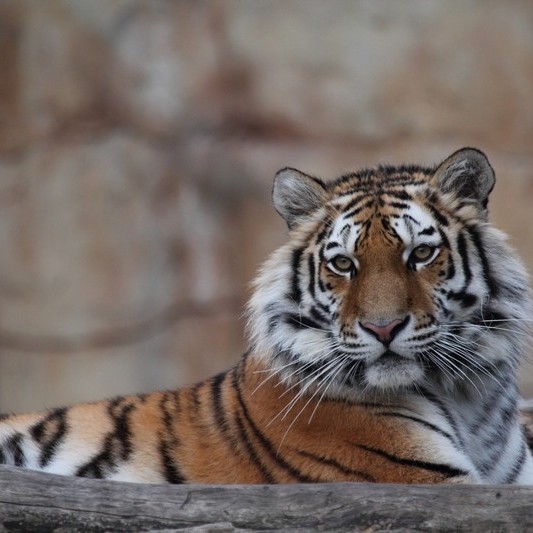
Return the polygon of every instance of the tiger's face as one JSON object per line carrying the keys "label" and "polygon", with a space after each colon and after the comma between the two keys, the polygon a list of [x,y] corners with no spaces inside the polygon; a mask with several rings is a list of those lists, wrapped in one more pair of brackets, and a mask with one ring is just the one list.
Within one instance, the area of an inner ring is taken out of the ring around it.
{"label": "tiger's face", "polygon": [[[290,241],[270,258],[259,278],[251,306],[251,327],[257,352],[271,360],[272,369],[284,379],[322,395],[343,396],[366,391],[388,391],[423,386],[432,381],[454,386],[458,382],[475,382],[475,375],[495,372],[499,363],[514,364],[518,357],[515,334],[523,336],[521,317],[529,304],[523,269],[504,245],[501,235],[486,223],[487,198],[494,184],[494,174],[483,153],[468,148],[452,155],[438,167],[382,167],[345,176],[327,184],[288,168],[278,174],[274,189],[274,204],[291,228]],[[500,276],[505,263],[506,276]]]}
{"label": "tiger's face", "polygon": [[[358,360],[357,380],[370,386],[387,388],[421,383],[426,373],[432,352],[445,334],[444,326],[467,317],[469,308],[486,297],[486,285],[473,282],[460,296],[459,279],[463,280],[456,270],[458,250],[450,245],[456,235],[452,216],[446,226],[431,214],[433,209],[446,212],[435,196],[430,200],[432,188],[420,174],[422,183],[418,185],[395,185],[396,178],[389,176],[385,185],[378,173],[363,201],[348,210],[342,200],[336,199],[326,205],[329,215],[324,223],[330,228],[321,244],[314,243],[307,252],[319,266],[314,299],[330,317],[330,331],[338,350]],[[352,190],[360,190],[362,186],[355,181],[348,186]]]}

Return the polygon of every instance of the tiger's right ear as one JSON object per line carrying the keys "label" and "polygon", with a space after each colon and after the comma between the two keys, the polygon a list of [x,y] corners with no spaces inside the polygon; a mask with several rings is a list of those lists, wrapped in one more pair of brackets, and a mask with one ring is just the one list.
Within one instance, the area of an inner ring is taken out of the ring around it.
{"label": "tiger's right ear", "polygon": [[284,168],[277,173],[275,177],[272,194],[273,203],[276,210],[284,219],[290,230],[299,223],[301,219],[309,214],[323,205],[326,192],[324,184],[322,181],[293,168]]}

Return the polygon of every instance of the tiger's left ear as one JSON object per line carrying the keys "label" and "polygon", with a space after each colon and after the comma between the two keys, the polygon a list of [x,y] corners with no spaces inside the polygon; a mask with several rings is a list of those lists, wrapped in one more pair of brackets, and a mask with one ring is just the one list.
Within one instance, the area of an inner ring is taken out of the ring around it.
{"label": "tiger's left ear", "polygon": [[474,148],[464,148],[454,153],[438,166],[434,174],[434,182],[442,192],[455,194],[457,197],[471,200],[477,204],[481,216],[486,217],[487,211],[488,197],[495,184],[495,174],[493,169],[484,153]]}
{"label": "tiger's left ear", "polygon": [[326,190],[323,182],[298,170],[291,168],[284,168],[277,173],[275,177],[272,194],[273,203],[276,210],[284,219],[290,230],[307,216],[323,205],[326,194]]}

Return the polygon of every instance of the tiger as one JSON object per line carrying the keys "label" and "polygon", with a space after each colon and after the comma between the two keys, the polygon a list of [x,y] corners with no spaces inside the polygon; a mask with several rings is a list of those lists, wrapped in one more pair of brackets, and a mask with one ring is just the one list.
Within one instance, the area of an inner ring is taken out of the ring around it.
{"label": "tiger", "polygon": [[488,199],[495,183],[495,173],[485,154],[474,148],[463,148],[436,165],[377,165],[326,181],[290,167],[277,172],[272,191],[273,206],[288,225],[288,241],[273,253],[258,273],[247,309],[248,350],[233,368],[186,388],[135,395],[52,409],[38,414],[3,415],[0,422],[0,463],[57,474],[146,483],[264,484],[328,482],[522,484],[533,483],[533,461],[518,418],[518,370],[531,336],[527,326],[532,306],[525,268],[506,242],[508,238],[488,222]]}

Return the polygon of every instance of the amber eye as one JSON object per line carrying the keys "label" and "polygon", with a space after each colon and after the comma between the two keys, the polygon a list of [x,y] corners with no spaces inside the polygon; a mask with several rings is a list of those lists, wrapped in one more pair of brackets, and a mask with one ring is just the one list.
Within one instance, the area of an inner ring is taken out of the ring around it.
{"label": "amber eye", "polygon": [[353,261],[349,257],[342,255],[337,255],[328,261],[328,265],[331,269],[337,273],[341,274],[345,274],[353,272],[355,267]]}
{"label": "amber eye", "polygon": [[411,263],[422,263],[430,260],[434,254],[435,250],[434,246],[423,244],[413,249],[409,258]]}

